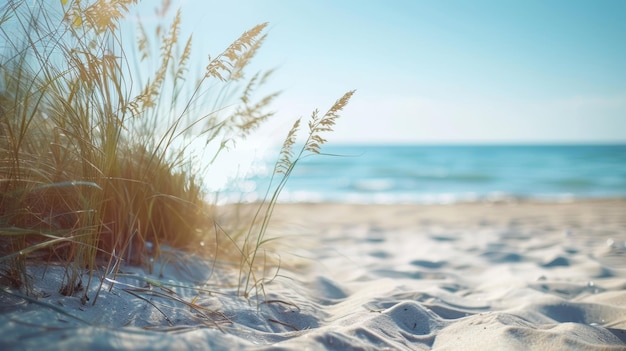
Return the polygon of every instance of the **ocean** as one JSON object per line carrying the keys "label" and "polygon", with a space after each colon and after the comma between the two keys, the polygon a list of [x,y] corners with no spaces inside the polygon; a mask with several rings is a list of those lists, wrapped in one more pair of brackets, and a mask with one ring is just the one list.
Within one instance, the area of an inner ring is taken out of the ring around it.
{"label": "ocean", "polygon": [[[327,155],[314,155],[300,160],[278,198],[278,202],[323,202],[399,204],[406,203],[442,203],[521,200],[566,201],[577,199],[610,198],[626,198],[626,145],[492,145],[486,146],[366,145],[325,145],[322,151]],[[248,176],[233,182],[221,193],[221,200],[250,202],[262,200],[269,187],[272,192],[278,182],[277,177],[270,186],[270,179],[276,156],[263,160]]]}

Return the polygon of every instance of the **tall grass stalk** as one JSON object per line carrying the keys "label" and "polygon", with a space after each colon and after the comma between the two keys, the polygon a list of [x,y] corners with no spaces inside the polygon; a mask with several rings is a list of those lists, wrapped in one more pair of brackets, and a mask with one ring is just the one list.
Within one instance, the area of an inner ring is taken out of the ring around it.
{"label": "tall grass stalk", "polygon": [[[321,146],[328,141],[323,136],[326,132],[331,132],[339,113],[347,105],[355,90],[346,93],[338,100],[334,104],[324,115],[320,116],[319,110],[314,111],[308,121],[308,130],[306,139],[299,149],[294,152],[293,148],[297,140],[297,136],[301,123],[301,119],[297,119],[289,131],[279,153],[279,159],[276,163],[263,201],[256,211],[245,238],[239,277],[240,283],[240,292],[245,296],[249,295],[252,288],[262,283],[262,279],[257,278],[255,272],[258,268],[255,264],[259,254],[259,249],[270,240],[265,237],[276,204],[281,193],[298,162],[305,157],[320,154]],[[260,219],[260,225],[256,227],[257,219]],[[273,183],[278,176],[278,185]]]}
{"label": "tall grass stalk", "polygon": [[[192,55],[192,37],[180,38],[181,12],[176,12],[168,26],[158,25],[152,30],[139,21],[134,49],[129,49],[121,24],[137,2],[133,0],[60,1],[61,5],[43,0],[8,0],[0,9],[0,273],[2,280],[31,293],[26,267],[30,261],[54,260],[64,263],[67,275],[59,290],[66,295],[76,294],[81,286],[89,286],[97,266],[105,264],[107,273],[116,272],[120,262],[140,265],[159,254],[163,244],[185,249],[215,237],[212,256],[217,257],[219,225],[213,221],[214,206],[205,202],[205,185],[196,166],[191,148],[197,141],[216,150],[209,159],[213,160],[237,141],[247,137],[272,116],[267,110],[278,93],[255,98],[255,92],[266,83],[271,71],[257,73],[247,78],[246,69],[264,41],[266,24],[260,24],[245,32],[221,53],[209,59],[204,72],[195,79],[189,78],[189,66]],[[274,174],[283,176],[258,209],[246,234],[241,236],[226,233],[233,245],[227,254],[239,261],[240,291],[247,295],[261,279],[255,273],[260,250],[267,241],[265,234],[278,196],[297,161],[308,153],[317,153],[325,141],[320,135],[330,130],[338,113],[351,97],[350,91],[321,118],[316,111],[310,120],[308,140],[294,158],[292,151],[299,122],[291,130],[283,146]],[[164,20],[170,2],[164,1],[159,13]],[[234,99],[225,99],[227,89],[238,93]],[[135,50],[136,60],[130,62],[128,50]],[[86,287],[82,295],[83,302],[89,299]],[[86,269],[88,281],[82,282]]]}

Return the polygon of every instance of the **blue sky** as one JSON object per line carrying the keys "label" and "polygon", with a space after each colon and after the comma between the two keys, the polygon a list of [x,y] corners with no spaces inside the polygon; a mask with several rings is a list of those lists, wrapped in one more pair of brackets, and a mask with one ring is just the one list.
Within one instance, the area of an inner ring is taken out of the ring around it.
{"label": "blue sky", "polygon": [[265,132],[281,140],[295,118],[308,116],[314,108],[326,109],[347,90],[358,90],[328,139],[332,142],[489,143],[578,142],[626,142],[626,1],[531,0],[527,1],[318,1],[258,0],[234,1],[174,0],[173,5],[183,7],[183,31],[193,33],[199,68],[206,66],[206,53],[217,54],[244,31],[261,22],[269,22],[268,39],[254,62],[254,69],[277,68],[269,88],[284,91],[274,106],[278,116]]}

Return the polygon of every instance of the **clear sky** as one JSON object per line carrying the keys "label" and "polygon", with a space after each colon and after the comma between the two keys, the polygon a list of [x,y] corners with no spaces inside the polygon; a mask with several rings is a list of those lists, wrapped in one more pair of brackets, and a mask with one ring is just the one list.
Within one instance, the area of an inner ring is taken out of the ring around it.
{"label": "clear sky", "polygon": [[201,68],[206,65],[206,53],[217,54],[244,31],[261,22],[269,22],[268,39],[256,58],[254,68],[277,68],[269,87],[284,92],[274,105],[277,115],[272,131],[282,138],[295,118],[308,116],[314,108],[326,109],[347,90],[358,89],[328,140],[334,142],[493,143],[540,142],[626,142],[626,1],[535,0],[513,1],[480,0],[466,1],[430,1],[408,0],[401,1],[325,0],[307,1],[285,0],[250,0],[240,1],[174,0],[173,4],[183,9],[183,30],[194,33],[195,52]]}

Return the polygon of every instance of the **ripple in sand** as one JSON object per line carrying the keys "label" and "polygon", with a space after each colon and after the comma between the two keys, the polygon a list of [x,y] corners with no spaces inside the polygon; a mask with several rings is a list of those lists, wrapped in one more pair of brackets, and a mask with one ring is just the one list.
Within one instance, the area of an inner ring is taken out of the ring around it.
{"label": "ripple in sand", "polygon": [[516,263],[521,262],[524,260],[523,256],[519,254],[514,252],[496,251],[487,251],[479,255],[486,258],[491,262],[496,263]]}
{"label": "ripple in sand", "polygon": [[547,268],[560,267],[566,267],[570,266],[570,260],[566,258],[561,256],[558,256],[545,263],[541,264],[541,267]]}
{"label": "ripple in sand", "polygon": [[445,262],[439,261],[418,260],[413,260],[415,261],[411,261],[411,265],[412,265],[425,268],[435,269],[443,267],[445,264]]}

